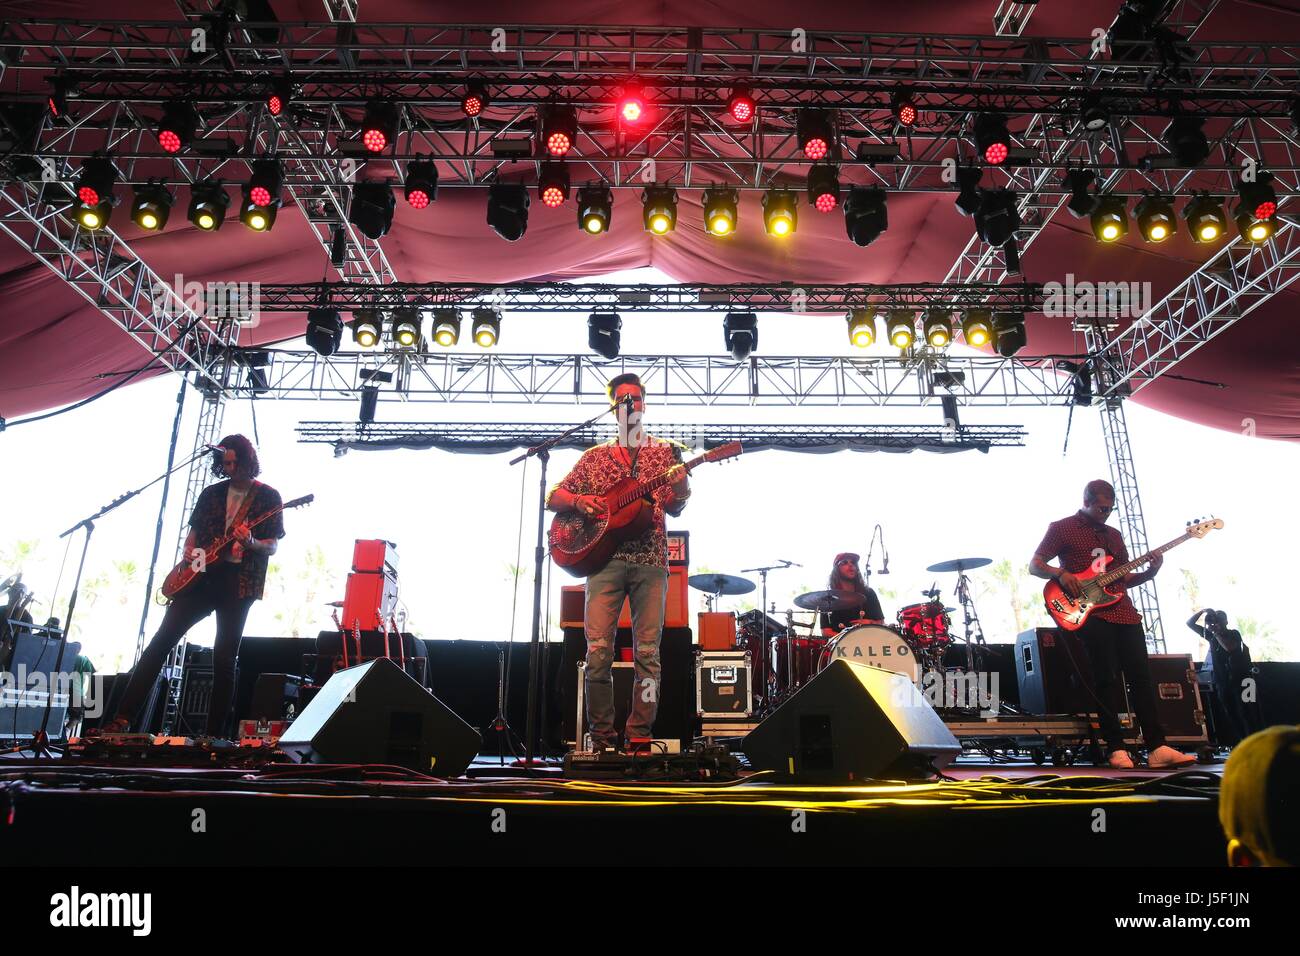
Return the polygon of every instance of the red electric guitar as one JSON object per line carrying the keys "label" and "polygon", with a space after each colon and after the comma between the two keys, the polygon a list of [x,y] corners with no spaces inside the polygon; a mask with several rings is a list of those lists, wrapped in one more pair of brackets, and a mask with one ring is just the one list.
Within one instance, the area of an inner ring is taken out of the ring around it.
{"label": "red electric guitar", "polygon": [[1106,569],[1114,557],[1106,555],[1101,559],[1103,568],[1099,571],[1091,569],[1074,574],[1081,584],[1081,594],[1073,599],[1056,580],[1049,581],[1044,588],[1044,598],[1048,612],[1059,627],[1068,631],[1080,630],[1094,608],[1112,605],[1121,600],[1125,592],[1122,584],[1112,588],[1129,573],[1149,561],[1152,556],[1163,553],[1192,538],[1202,538],[1211,530],[1225,527],[1222,519],[1213,518],[1189,523],[1183,535],[1120,566]]}
{"label": "red electric guitar", "polygon": [[[653,519],[653,507],[647,496],[669,482],[667,471],[652,479],[641,481],[628,477],[617,482],[600,497],[605,509],[603,514],[587,517],[575,511],[558,514],[552,519],[548,537],[551,555],[556,564],[576,577],[587,577],[603,568],[623,541],[638,537],[648,529]],[[687,472],[703,462],[715,462],[738,456],[742,451],[741,441],[733,441],[708,451],[684,464]]]}
{"label": "red electric guitar", "polygon": [[[190,553],[183,557],[168,574],[161,585],[161,596],[169,601],[174,598],[192,584],[197,577],[208,565],[217,561],[223,549],[236,539],[232,530],[219,538],[203,550],[202,554]],[[244,522],[251,529],[278,513],[306,505],[314,501],[314,495],[310,494],[283,504],[266,512],[258,517]]]}

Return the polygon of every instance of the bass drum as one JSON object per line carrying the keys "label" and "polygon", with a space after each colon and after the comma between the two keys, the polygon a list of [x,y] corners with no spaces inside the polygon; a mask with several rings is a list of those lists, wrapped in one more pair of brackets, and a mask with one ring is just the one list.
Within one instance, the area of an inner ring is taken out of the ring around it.
{"label": "bass drum", "polygon": [[908,642],[893,628],[877,625],[856,625],[845,629],[829,642],[821,658],[819,670],[840,659],[905,675],[919,686],[922,677],[920,664]]}

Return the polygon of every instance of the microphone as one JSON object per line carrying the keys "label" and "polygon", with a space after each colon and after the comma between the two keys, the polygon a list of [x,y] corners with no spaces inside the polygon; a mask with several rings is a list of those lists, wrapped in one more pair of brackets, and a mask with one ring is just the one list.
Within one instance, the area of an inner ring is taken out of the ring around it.
{"label": "microphone", "polygon": [[883,558],[883,568],[879,573],[883,575],[889,574],[889,557],[887,548],[883,534],[883,527],[877,524],[880,534],[880,542],[882,546]]}
{"label": "microphone", "polygon": [[632,411],[634,407],[634,397],[630,395],[625,395],[622,401],[628,411]]}
{"label": "microphone", "polygon": [[789,566],[793,566],[802,567],[802,565],[788,560],[789,559],[777,559],[782,561],[785,565]]}
{"label": "microphone", "polygon": [[204,445],[204,448],[209,451],[220,453],[224,455],[228,450],[223,446],[209,443]]}

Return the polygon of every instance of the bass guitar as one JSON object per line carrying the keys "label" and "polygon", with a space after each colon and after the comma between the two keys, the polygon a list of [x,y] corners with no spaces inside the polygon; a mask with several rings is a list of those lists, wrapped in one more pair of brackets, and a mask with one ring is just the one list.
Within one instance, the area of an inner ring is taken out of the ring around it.
{"label": "bass guitar", "polygon": [[[188,588],[207,567],[218,560],[222,551],[236,539],[233,530],[217,539],[200,552],[197,548],[180,560],[164,579],[160,589],[162,597],[169,601]],[[242,522],[251,529],[282,511],[294,509],[314,502],[314,493],[284,503],[253,519]]]}
{"label": "bass guitar", "polygon": [[1060,628],[1071,632],[1080,629],[1094,609],[1113,605],[1122,599],[1125,590],[1121,582],[1132,571],[1149,561],[1154,555],[1163,553],[1192,538],[1202,538],[1211,530],[1224,528],[1223,519],[1214,518],[1189,523],[1184,534],[1149,552],[1114,568],[1108,568],[1114,556],[1104,555],[1087,570],[1075,574],[1082,588],[1079,597],[1071,597],[1056,579],[1046,583],[1043,594],[1048,613]]}
{"label": "bass guitar", "polygon": [[[669,482],[670,470],[643,482],[629,476],[617,482],[599,498],[604,506],[603,513],[588,517],[575,511],[558,514],[552,519],[548,536],[551,555],[556,564],[576,577],[587,577],[603,568],[622,542],[640,536],[649,528],[653,519],[653,505],[649,497],[654,491]],[[717,462],[740,455],[742,451],[741,441],[733,441],[710,450],[684,464],[687,472],[703,462]]]}

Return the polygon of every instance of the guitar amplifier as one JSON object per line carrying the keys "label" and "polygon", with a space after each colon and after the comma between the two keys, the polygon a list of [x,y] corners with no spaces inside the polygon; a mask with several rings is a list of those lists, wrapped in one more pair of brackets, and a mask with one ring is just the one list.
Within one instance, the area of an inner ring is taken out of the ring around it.
{"label": "guitar amplifier", "polygon": [[344,628],[350,631],[359,624],[360,629],[364,631],[382,629],[384,623],[390,621],[396,610],[397,600],[397,580],[386,573],[362,572],[349,573],[345,594],[344,606],[341,619]]}
{"label": "guitar amplifier", "polygon": [[[1021,708],[1032,715],[1098,713],[1098,708],[1090,657],[1078,634],[1052,628],[1040,628],[1019,633],[1016,643],[1016,665]],[[1113,692],[1107,706],[1121,716],[1130,712],[1126,691],[1121,680],[1112,684]]]}
{"label": "guitar amplifier", "polygon": [[361,572],[384,573],[396,578],[398,574],[399,564],[396,545],[392,542],[377,539],[373,540],[356,539],[354,547],[352,571]]}

